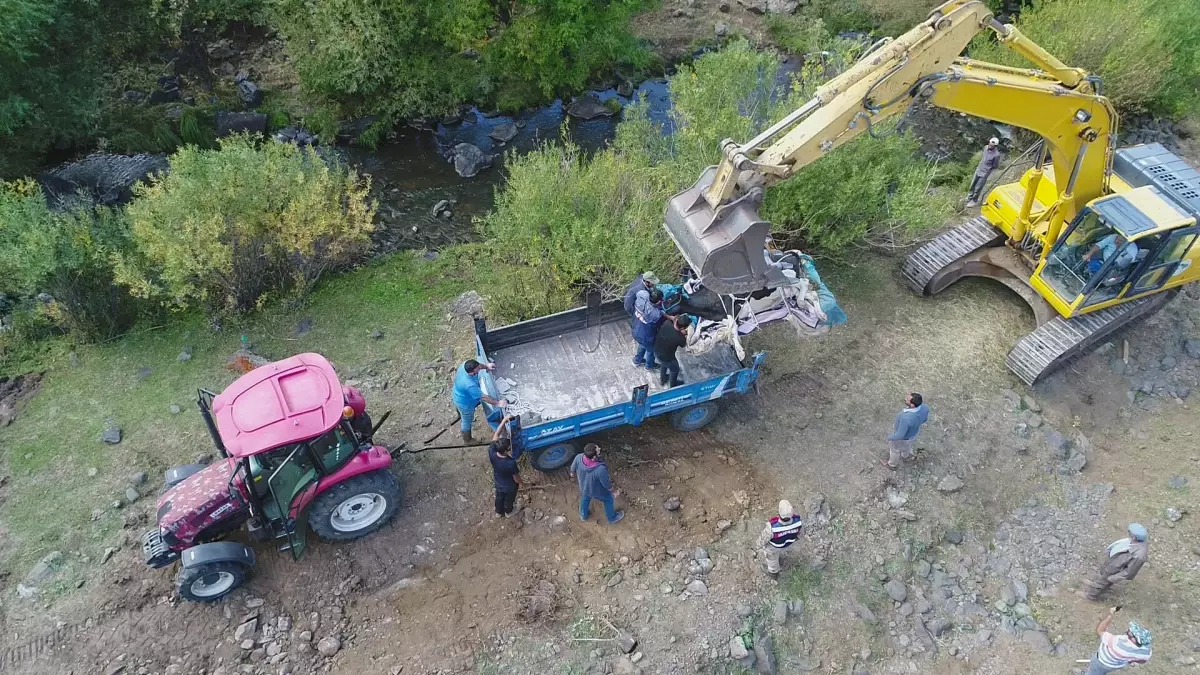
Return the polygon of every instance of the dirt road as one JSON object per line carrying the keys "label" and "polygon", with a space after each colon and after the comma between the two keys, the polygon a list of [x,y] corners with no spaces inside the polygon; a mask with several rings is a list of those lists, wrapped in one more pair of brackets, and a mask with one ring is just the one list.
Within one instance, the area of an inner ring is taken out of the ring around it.
{"label": "dirt road", "polygon": [[[731,637],[770,638],[779,672],[1065,673],[1094,649],[1092,629],[1104,608],[1073,595],[1079,580],[1093,571],[1101,550],[1135,519],[1151,530],[1151,562],[1135,582],[1118,588],[1111,599],[1155,629],[1155,660],[1140,672],[1165,673],[1192,668],[1198,618],[1195,498],[1188,485],[1200,478],[1196,439],[1200,426],[1190,404],[1200,362],[1183,351],[1183,339],[1196,336],[1200,293],[1183,294],[1157,317],[1130,333],[1128,365],[1121,343],[1088,358],[1033,392],[1018,386],[1002,367],[1002,353],[1033,320],[1016,299],[985,283],[965,283],[934,300],[911,297],[892,275],[895,260],[838,272],[850,316],[863,318],[821,340],[797,345],[783,332],[759,336],[753,346],[771,352],[763,393],[726,406],[722,417],[707,430],[683,436],[659,422],[601,439],[630,516],[617,527],[578,520],[575,486],[567,476],[532,473],[519,519],[493,520],[487,460],[480,449],[401,456],[397,469],[407,496],[396,522],[364,541],[338,546],[316,543],[301,562],[263,550],[257,575],[245,590],[215,607],[175,603],[170,570],[146,570],[134,545],[140,524],[124,530],[120,549],[83,591],[38,606],[5,600],[6,637],[0,673],[601,673],[749,672],[731,658]],[[751,544],[778,499],[786,497],[803,510],[807,535],[777,582],[762,573]],[[907,390],[922,391],[933,411],[914,464],[893,474],[879,465],[883,437]],[[372,392],[382,407],[421,407],[412,397],[414,364],[396,363],[397,385]],[[398,422],[385,440],[415,439],[430,432],[417,419]],[[627,656],[612,639],[617,629],[638,641]],[[675,512],[662,506],[672,496],[681,501]],[[393,375],[378,370],[368,387]]]}

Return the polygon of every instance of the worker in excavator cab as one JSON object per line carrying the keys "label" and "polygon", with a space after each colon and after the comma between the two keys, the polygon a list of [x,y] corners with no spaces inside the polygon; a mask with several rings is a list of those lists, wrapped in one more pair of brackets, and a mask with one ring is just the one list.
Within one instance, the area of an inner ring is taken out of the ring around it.
{"label": "worker in excavator cab", "polygon": [[1094,246],[1084,255],[1083,259],[1086,263],[1088,272],[1093,274],[1099,271],[1107,261],[1116,255],[1116,270],[1125,270],[1132,266],[1136,260],[1138,252],[1138,247],[1135,243],[1126,241],[1119,233],[1113,232],[1099,239]]}

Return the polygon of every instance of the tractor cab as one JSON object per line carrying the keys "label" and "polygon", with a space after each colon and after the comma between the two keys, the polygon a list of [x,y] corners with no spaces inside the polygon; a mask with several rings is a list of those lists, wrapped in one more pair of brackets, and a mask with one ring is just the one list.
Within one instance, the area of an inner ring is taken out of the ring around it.
{"label": "tractor cab", "polygon": [[1200,230],[1196,223],[1200,212],[1200,174],[1178,159],[1180,166],[1162,167],[1168,152],[1155,153],[1152,146],[1140,146],[1117,152],[1115,184],[1117,192],[1091,201],[1069,224],[1035,274],[1032,283],[1065,316],[1085,313],[1186,283],[1200,273],[1200,268],[1192,267],[1200,252],[1194,245]]}

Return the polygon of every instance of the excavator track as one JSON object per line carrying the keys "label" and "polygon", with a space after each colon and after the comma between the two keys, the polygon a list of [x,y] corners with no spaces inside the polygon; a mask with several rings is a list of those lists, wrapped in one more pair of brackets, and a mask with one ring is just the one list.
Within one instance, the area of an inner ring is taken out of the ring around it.
{"label": "excavator track", "polygon": [[970,253],[1002,241],[1005,235],[994,227],[983,216],[976,216],[968,221],[942,234],[919,248],[907,257],[902,268],[902,274],[907,284],[914,292],[928,296],[934,292],[929,287],[932,280],[942,271]]}
{"label": "excavator track", "polygon": [[1055,317],[1021,339],[1007,355],[1006,366],[1028,385],[1032,385],[1090,352],[1102,342],[1162,308],[1177,294],[1177,290],[1163,291],[1151,297],[1131,301],[1110,308],[1070,318]]}

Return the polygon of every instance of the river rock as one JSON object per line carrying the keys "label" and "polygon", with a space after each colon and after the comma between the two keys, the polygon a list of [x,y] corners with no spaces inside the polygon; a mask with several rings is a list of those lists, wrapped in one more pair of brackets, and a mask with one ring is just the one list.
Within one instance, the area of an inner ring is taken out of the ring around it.
{"label": "river rock", "polygon": [[575,99],[570,105],[567,110],[567,114],[580,119],[589,120],[599,117],[609,117],[613,115],[614,111],[606,106],[594,96],[589,93]]}
{"label": "river rock", "polygon": [[1187,339],[1184,343],[1184,353],[1189,357],[1193,359],[1200,359],[1200,339]]}
{"label": "river rock", "polygon": [[223,137],[236,133],[265,134],[268,120],[265,114],[250,112],[217,111],[216,116],[216,136]]}
{"label": "river rock", "polygon": [[890,598],[896,602],[903,602],[907,597],[907,588],[903,581],[896,579],[892,579],[885,584],[885,590]]}
{"label": "river rock", "polygon": [[756,639],[753,650],[755,657],[755,664],[756,672],[762,675],[776,675],[776,664],[773,646],[773,641],[770,635],[766,635]]}
{"label": "river rock", "polygon": [[338,653],[342,646],[340,641],[337,637],[329,636],[319,641],[317,645],[317,650],[322,656],[331,657]]}
{"label": "river rock", "polygon": [[744,642],[740,635],[734,635],[729,642],[729,648],[730,658],[737,661],[745,659],[749,656],[749,652],[746,647]]}
{"label": "river rock", "polygon": [[239,96],[246,107],[253,108],[262,104],[263,100],[263,92],[259,89],[255,83],[247,79],[237,82],[237,87]]}
{"label": "river rock", "polygon": [[704,596],[708,594],[708,589],[705,583],[702,580],[696,579],[687,584],[686,591],[693,596]]}
{"label": "river rock", "polygon": [[1035,650],[1045,654],[1053,653],[1054,649],[1053,645],[1047,634],[1043,631],[1037,630],[1025,630],[1021,635],[1021,639],[1035,649]]}
{"label": "river rock", "polygon": [[954,530],[947,530],[944,534],[944,540],[949,543],[956,545],[961,544],[964,537],[961,532]]}
{"label": "river rock", "polygon": [[737,0],[738,4],[742,6],[751,13],[761,15],[767,12],[768,3],[767,0]]}
{"label": "river rock", "polygon": [[467,143],[459,143],[454,147],[452,155],[454,168],[461,177],[468,178],[475,176],[482,170],[491,166],[493,160],[492,156],[486,154],[477,146]]}
{"label": "river rock", "polygon": [[617,94],[623,97],[628,98],[632,97],[635,91],[633,83],[628,80],[623,80],[617,85],[616,90]]}
{"label": "river rock", "polygon": [[936,489],[940,492],[948,494],[956,492],[964,487],[963,481],[955,475],[946,475],[938,484]]}
{"label": "river rock", "polygon": [[730,33],[730,26],[726,23],[716,23],[714,29],[714,33],[717,38],[722,38],[727,37]]}
{"label": "river rock", "polygon": [[1067,461],[1067,467],[1072,471],[1076,473],[1081,472],[1087,463],[1086,453],[1077,450]]}
{"label": "river rock", "polygon": [[122,437],[120,428],[115,426],[108,426],[102,433],[101,439],[104,443],[111,444],[120,444]]}
{"label": "river rock", "polygon": [[778,625],[782,625],[786,623],[788,616],[788,603],[784,600],[777,600],[774,605],[772,615],[773,621]]}
{"label": "river rock", "polygon": [[766,0],[765,4],[767,13],[778,14],[793,14],[800,3],[799,0]]}
{"label": "river rock", "polygon": [[58,551],[53,551],[45,556],[30,570],[25,579],[25,583],[30,586],[36,586],[51,578],[55,573],[57,568],[61,563],[64,555]]}
{"label": "river rock", "polygon": [[253,618],[237,626],[234,633],[234,637],[235,641],[240,641],[252,638],[257,628],[258,620],[257,618]]}
{"label": "river rock", "polygon": [[1048,429],[1045,433],[1045,438],[1047,445],[1050,449],[1053,456],[1058,459],[1066,459],[1069,455],[1069,441],[1060,433],[1054,429]]}
{"label": "river rock", "polygon": [[51,207],[64,208],[79,204],[81,199],[91,204],[114,205],[126,203],[132,199],[132,187],[154,173],[166,173],[169,169],[169,164],[164,155],[142,154],[126,156],[96,153],[78,161],[63,165],[38,175],[37,179]]}
{"label": "river rock", "polygon": [[489,132],[489,136],[493,139],[500,142],[507,142],[512,140],[518,133],[517,129],[514,123],[510,122],[503,122],[495,127]]}

